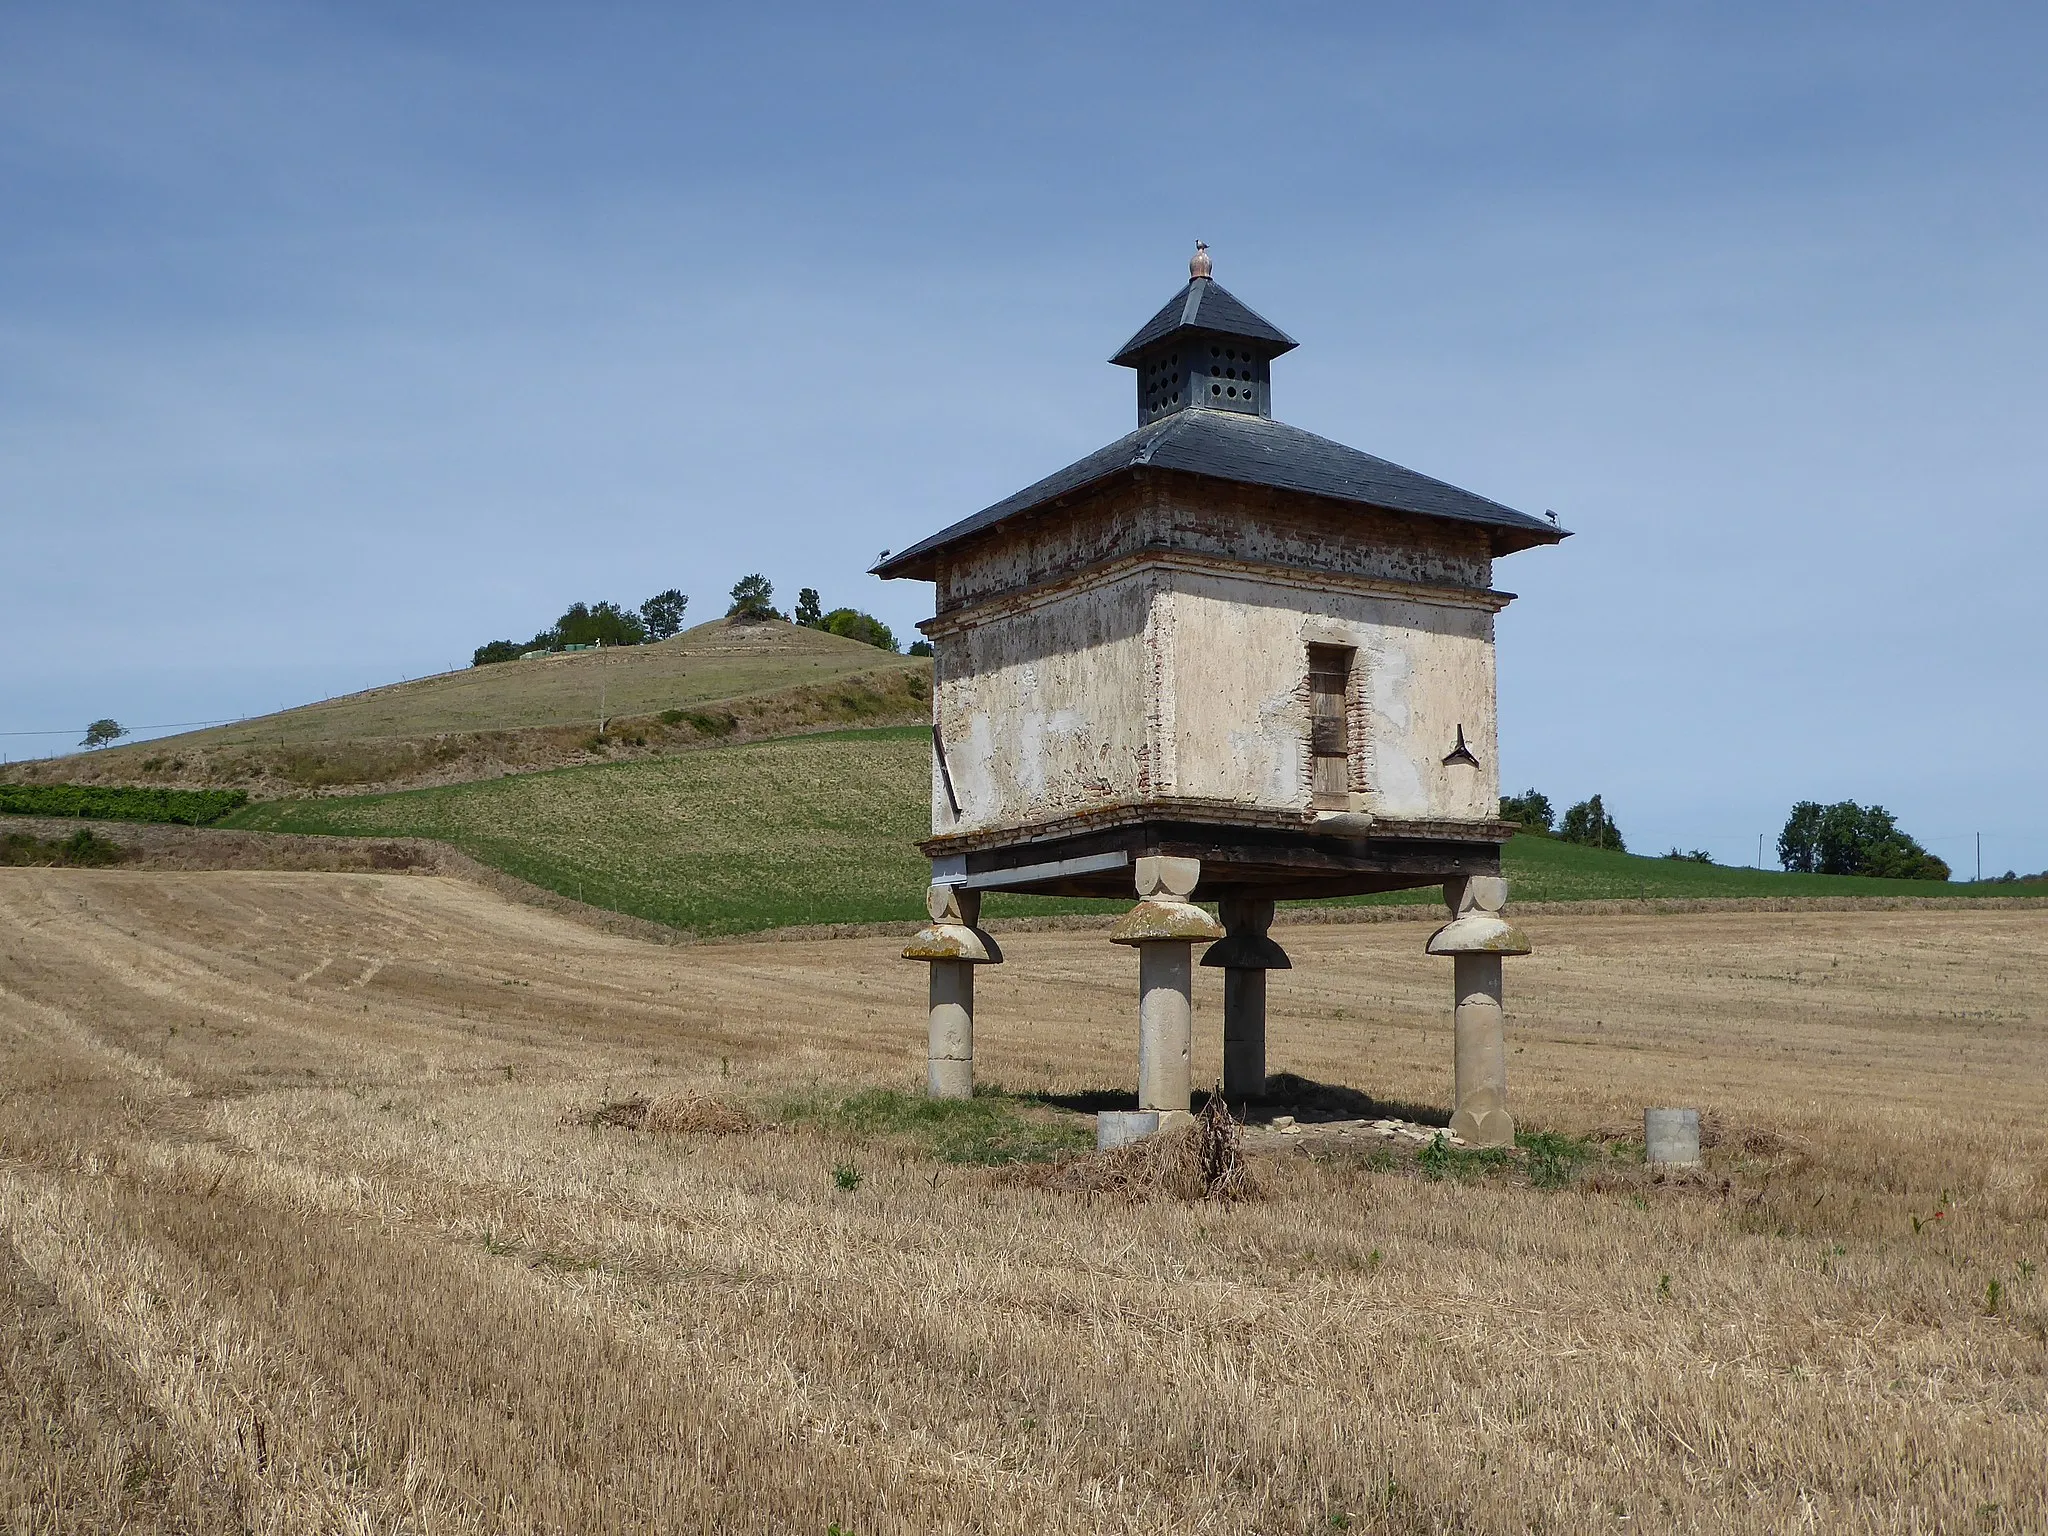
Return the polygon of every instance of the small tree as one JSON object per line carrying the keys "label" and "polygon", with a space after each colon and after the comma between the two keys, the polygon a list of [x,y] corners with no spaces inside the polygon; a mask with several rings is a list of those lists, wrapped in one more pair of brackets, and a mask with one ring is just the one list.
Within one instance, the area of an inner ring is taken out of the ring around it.
{"label": "small tree", "polygon": [[907,649],[906,655],[916,657],[931,657],[934,653],[930,640],[920,639],[911,643]]}
{"label": "small tree", "polygon": [[1897,826],[1895,818],[1880,805],[1865,807],[1849,800],[1826,806],[1810,801],[1796,803],[1777,842],[1781,866],[1789,872],[1876,876],[1886,878],[1947,880],[1950,868]]}
{"label": "small tree", "polygon": [[816,589],[806,587],[801,589],[794,611],[794,622],[802,627],[823,628],[823,620],[820,595]]}
{"label": "small tree", "polygon": [[1601,795],[1596,794],[1567,810],[1559,829],[1559,836],[1565,841],[1620,852],[1626,851],[1623,836],[1606,811]]}
{"label": "small tree", "polygon": [[1500,802],[1500,819],[1546,832],[1553,830],[1554,810],[1548,797],[1538,790],[1531,788],[1518,795],[1503,797]]}
{"label": "small tree", "polygon": [[472,666],[483,666],[518,659],[525,649],[532,648],[510,640],[499,640],[486,643],[473,652]]}
{"label": "small tree", "polygon": [[590,606],[580,602],[571,605],[553,627],[554,646],[581,645],[620,646],[642,644],[647,638],[647,630],[639,615],[609,601],[601,601]]}
{"label": "small tree", "polygon": [[897,651],[898,643],[888,626],[872,616],[849,608],[840,608],[824,616],[821,627],[830,633],[854,639],[892,653]]}
{"label": "small tree", "polygon": [[103,718],[90,723],[80,744],[89,749],[100,748],[128,735],[129,731],[112,718]]}
{"label": "small tree", "polygon": [[731,604],[726,617],[748,620],[779,618],[780,614],[773,607],[773,584],[763,575],[756,573],[741,578],[731,590]]}
{"label": "small tree", "polygon": [[650,640],[659,641],[671,638],[681,631],[688,598],[678,590],[672,588],[657,594],[644,602],[638,611],[646,633]]}

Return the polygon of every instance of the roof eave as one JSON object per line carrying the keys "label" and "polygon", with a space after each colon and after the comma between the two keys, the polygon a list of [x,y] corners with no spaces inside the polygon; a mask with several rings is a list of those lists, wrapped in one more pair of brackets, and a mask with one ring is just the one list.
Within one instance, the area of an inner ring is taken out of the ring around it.
{"label": "roof eave", "polygon": [[1043,501],[1019,507],[995,523],[938,543],[928,542],[879,563],[867,573],[882,579],[935,580],[939,555],[1011,527],[1019,520],[1067,505],[1078,496],[1096,491],[1120,476],[1142,472],[1176,475],[1265,490],[1279,490],[1394,516],[1481,530],[1488,535],[1492,555],[1497,558],[1532,548],[1556,545],[1573,534],[1562,527],[1492,523],[1405,508],[1384,506],[1374,502],[1332,497],[1314,491],[1288,491],[1285,487],[1187,469],[1143,463],[1126,463],[1090,480],[1065,489]]}
{"label": "roof eave", "polygon": [[1269,361],[1297,348],[1299,343],[1285,336],[1277,343],[1269,339],[1202,325],[1198,322],[1178,325],[1140,344],[1135,339],[1107,361],[1113,365],[1133,368],[1140,357],[1176,336],[1213,336],[1231,339],[1243,346],[1255,346],[1263,351]]}
{"label": "roof eave", "polygon": [[1012,527],[1019,520],[1068,505],[1073,499],[1096,492],[1120,476],[1139,473],[1149,467],[1141,462],[1124,462],[1092,478],[1064,488],[1042,500],[1013,509],[997,521],[980,528],[969,529],[950,539],[942,533],[870,568],[868,574],[885,580],[898,579],[936,580],[936,557],[980,538]]}

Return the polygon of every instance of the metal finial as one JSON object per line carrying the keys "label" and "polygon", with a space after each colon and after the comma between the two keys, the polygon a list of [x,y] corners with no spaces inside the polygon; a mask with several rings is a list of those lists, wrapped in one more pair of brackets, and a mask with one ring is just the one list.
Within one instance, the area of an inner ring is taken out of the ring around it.
{"label": "metal finial", "polygon": [[1190,262],[1191,279],[1211,278],[1213,270],[1206,243],[1198,239],[1195,252]]}

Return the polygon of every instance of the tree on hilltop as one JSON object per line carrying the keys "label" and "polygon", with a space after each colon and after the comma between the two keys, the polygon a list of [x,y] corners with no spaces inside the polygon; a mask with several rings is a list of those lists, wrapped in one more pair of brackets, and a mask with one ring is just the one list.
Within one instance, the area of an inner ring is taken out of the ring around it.
{"label": "tree on hilltop", "polygon": [[816,589],[806,587],[801,589],[793,613],[795,623],[803,627],[820,628],[824,626],[820,595]]}
{"label": "tree on hilltop", "polygon": [[1558,836],[1565,841],[1620,852],[1626,852],[1624,837],[1606,810],[1601,796],[1596,794],[1568,809],[1559,827]]}
{"label": "tree on hilltop", "polygon": [[757,620],[783,617],[773,606],[773,587],[768,578],[758,572],[741,578],[731,590],[731,603],[727,615],[728,619]]}
{"label": "tree on hilltop", "polygon": [[645,643],[648,630],[639,615],[609,601],[601,601],[595,604],[573,603],[547,633],[553,637],[553,649],[571,645],[602,646],[627,646]]}
{"label": "tree on hilltop", "polygon": [[102,718],[91,723],[86,730],[80,746],[90,749],[97,749],[128,735],[129,731],[112,718]]}
{"label": "tree on hilltop", "polygon": [[1555,815],[1552,804],[1546,794],[1532,788],[1518,795],[1503,797],[1500,801],[1499,813],[1500,819],[1517,823],[1528,829],[1546,832],[1552,831]]}
{"label": "tree on hilltop", "polygon": [[849,608],[839,608],[824,616],[820,625],[826,632],[860,641],[895,654],[899,644],[888,626],[871,615]]}
{"label": "tree on hilltop", "polygon": [[681,631],[688,597],[679,590],[671,588],[648,599],[640,606],[639,615],[648,638],[654,642],[671,638]]}

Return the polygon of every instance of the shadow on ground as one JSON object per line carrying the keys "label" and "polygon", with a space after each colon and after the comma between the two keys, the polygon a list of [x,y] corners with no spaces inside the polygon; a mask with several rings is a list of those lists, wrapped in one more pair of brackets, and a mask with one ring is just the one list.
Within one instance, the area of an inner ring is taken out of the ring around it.
{"label": "shadow on ground", "polygon": [[[1317,1082],[1291,1073],[1271,1074],[1263,1097],[1230,1103],[1233,1113],[1248,1123],[1266,1123],[1280,1115],[1290,1115],[1300,1122],[1347,1120],[1397,1119],[1423,1125],[1448,1125],[1451,1111],[1441,1106],[1380,1099],[1351,1087]],[[1083,1114],[1137,1109],[1136,1093],[1124,1090],[1090,1089],[1067,1093],[1022,1093],[1016,1097]],[[1191,1107],[1199,1113],[1213,1095],[1207,1091],[1196,1091]]]}

